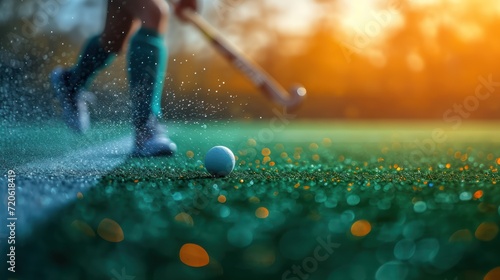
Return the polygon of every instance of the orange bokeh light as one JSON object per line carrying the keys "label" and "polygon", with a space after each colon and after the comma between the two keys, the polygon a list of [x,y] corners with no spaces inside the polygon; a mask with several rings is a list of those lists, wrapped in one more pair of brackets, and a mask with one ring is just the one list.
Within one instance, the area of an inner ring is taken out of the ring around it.
{"label": "orange bokeh light", "polygon": [[209,263],[210,259],[208,254],[206,250],[202,247],[196,244],[190,243],[185,243],[181,248],[179,253],[179,257],[182,263],[189,266],[194,267],[201,267],[205,266]]}
{"label": "orange bokeh light", "polygon": [[351,233],[353,236],[362,237],[368,235],[371,231],[371,225],[368,221],[364,220],[359,220],[355,222],[354,222],[351,227]]}
{"label": "orange bokeh light", "polygon": [[112,242],[120,242],[124,240],[124,234],[122,229],[120,225],[115,221],[111,219],[105,218],[99,223],[97,231],[100,237],[107,241]]}
{"label": "orange bokeh light", "polygon": [[495,268],[491,270],[485,275],[484,280],[496,280],[500,279],[500,267],[495,267]]}
{"label": "orange bokeh light", "polygon": [[255,214],[258,218],[264,219],[268,217],[269,215],[269,210],[265,207],[260,207],[256,209]]}
{"label": "orange bokeh light", "polygon": [[499,228],[495,223],[491,222],[484,222],[479,225],[477,229],[476,228],[475,236],[478,240],[485,241],[489,241],[493,240],[497,236],[499,231]]}
{"label": "orange bokeh light", "polygon": [[481,190],[476,191],[474,194],[474,198],[476,199],[480,199],[483,195],[483,191]]}

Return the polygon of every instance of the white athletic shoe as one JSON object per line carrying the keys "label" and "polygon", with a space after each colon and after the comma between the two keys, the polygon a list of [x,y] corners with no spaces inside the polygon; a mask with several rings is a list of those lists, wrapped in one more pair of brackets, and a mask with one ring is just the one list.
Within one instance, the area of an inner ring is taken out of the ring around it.
{"label": "white athletic shoe", "polygon": [[176,144],[169,139],[166,135],[165,127],[159,123],[155,116],[150,118],[144,128],[136,128],[135,144],[131,156],[134,157],[147,157],[166,156],[170,156],[174,154],[177,150]]}
{"label": "white athletic shoe", "polygon": [[52,71],[50,79],[52,86],[61,105],[63,113],[63,119],[67,126],[77,133],[84,133],[90,126],[90,119],[87,104],[83,92],[75,92],[67,83],[64,77],[64,69],[61,67],[57,67]]}

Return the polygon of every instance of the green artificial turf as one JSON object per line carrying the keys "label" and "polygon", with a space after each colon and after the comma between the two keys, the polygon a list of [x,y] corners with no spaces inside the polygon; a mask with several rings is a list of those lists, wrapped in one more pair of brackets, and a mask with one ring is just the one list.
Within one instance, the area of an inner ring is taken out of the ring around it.
{"label": "green artificial turf", "polygon": [[[170,134],[179,146],[179,153],[172,158],[130,159],[101,178],[98,184],[83,194],[74,194],[75,200],[35,229],[32,235],[21,243],[19,265],[21,274],[49,279],[336,279],[483,279],[487,273],[500,265],[500,239],[498,232],[500,221],[500,197],[497,159],[500,155],[497,135],[491,129],[493,125],[476,126],[447,132],[448,139],[439,143],[430,141],[435,124],[411,127],[407,124],[355,124],[302,122],[291,124],[279,131],[273,130],[268,122],[256,123],[221,122],[205,124],[192,123],[171,125]],[[214,145],[226,145],[237,155],[236,168],[227,178],[213,178],[203,169],[203,154]],[[209,264],[201,267],[190,267],[179,259],[180,248],[188,242],[202,246],[210,258]],[[115,221],[123,232],[123,241],[118,231],[103,227],[103,221]]]}

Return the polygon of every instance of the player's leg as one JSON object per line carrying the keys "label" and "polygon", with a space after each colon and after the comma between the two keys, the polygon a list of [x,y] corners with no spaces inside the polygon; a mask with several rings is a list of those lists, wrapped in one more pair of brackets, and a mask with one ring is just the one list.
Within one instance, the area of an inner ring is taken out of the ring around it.
{"label": "player's leg", "polygon": [[116,54],[120,51],[132,25],[133,17],[121,7],[121,1],[108,1],[107,14],[104,32],[88,39],[85,45],[82,49],[77,62],[74,66],[68,69],[64,69],[61,67],[56,68],[52,73],[51,80],[62,106],[63,112],[63,118],[68,126],[77,132],[84,132],[89,126],[89,117],[86,103],[80,95],[81,90],[86,87],[97,72],[109,64]]}
{"label": "player's leg", "polygon": [[144,0],[140,1],[131,1],[127,3],[126,8],[134,17],[140,20],[142,26],[131,38],[129,46],[128,61],[128,67],[133,115],[132,115],[135,132],[135,144],[133,156],[150,156],[171,155],[177,150],[176,145],[167,138],[164,129],[159,123],[161,99],[168,58],[168,52],[163,33],[167,30],[168,12],[168,4],[163,0]]}

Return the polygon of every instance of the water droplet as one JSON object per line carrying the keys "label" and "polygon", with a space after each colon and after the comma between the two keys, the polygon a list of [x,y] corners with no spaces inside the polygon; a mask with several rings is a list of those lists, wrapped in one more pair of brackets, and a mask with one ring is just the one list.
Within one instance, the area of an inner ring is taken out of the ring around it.
{"label": "water droplet", "polygon": [[422,213],[426,211],[427,209],[427,205],[426,203],[422,201],[419,201],[414,204],[414,211],[417,213]]}
{"label": "water droplet", "polygon": [[415,243],[411,240],[407,239],[403,240],[401,240],[395,245],[394,250],[394,256],[399,260],[407,260],[411,258],[414,254],[416,249]]}
{"label": "water droplet", "polygon": [[326,201],[326,196],[322,193],[318,193],[317,195],[316,193],[315,200],[318,203],[322,203]]}
{"label": "water droplet", "polygon": [[173,195],[173,199],[177,201],[182,200],[182,194],[179,192],[175,192]]}
{"label": "water droplet", "polygon": [[471,200],[472,198],[472,194],[469,192],[461,192],[459,196],[460,200],[465,201]]}
{"label": "water droplet", "polygon": [[432,260],[438,253],[440,248],[439,241],[438,243],[437,239],[431,238],[427,238],[421,240],[416,243],[416,250],[412,259],[413,260],[421,262],[428,262]]}
{"label": "water droplet", "polygon": [[[326,200],[325,205],[328,208],[335,208],[337,206],[338,202],[335,198],[328,198],[328,200]],[[500,209],[499,210],[500,212]]]}
{"label": "water droplet", "polygon": [[346,226],[341,220],[340,217],[335,217],[331,219],[328,224],[328,227],[331,232],[337,233],[341,233],[345,232]]}
{"label": "water droplet", "polygon": [[355,205],[359,204],[360,200],[360,197],[357,195],[354,194],[347,197],[347,204],[351,206],[355,206]]}
{"label": "water droplet", "polygon": [[253,240],[253,234],[251,230],[246,228],[242,226],[235,226],[228,231],[227,236],[229,243],[237,247],[245,247],[249,245],[250,245]]}
{"label": "water droplet", "polygon": [[341,218],[342,222],[346,223],[347,224],[353,221],[355,217],[355,216],[354,212],[350,210],[346,210],[341,214]]}
{"label": "water droplet", "polygon": [[385,280],[402,279],[406,279],[406,278],[408,274],[408,269],[406,265],[401,262],[397,261],[390,261],[380,266],[376,273],[375,278],[377,280]]}
{"label": "water droplet", "polygon": [[220,209],[219,213],[220,213],[221,218],[227,218],[230,214],[231,213],[230,208],[226,206],[222,206]]}
{"label": "water droplet", "polygon": [[425,228],[425,224],[423,221],[417,220],[418,221],[414,221],[407,223],[404,227],[403,232],[403,236],[408,239],[413,240],[419,239],[424,233]]}

